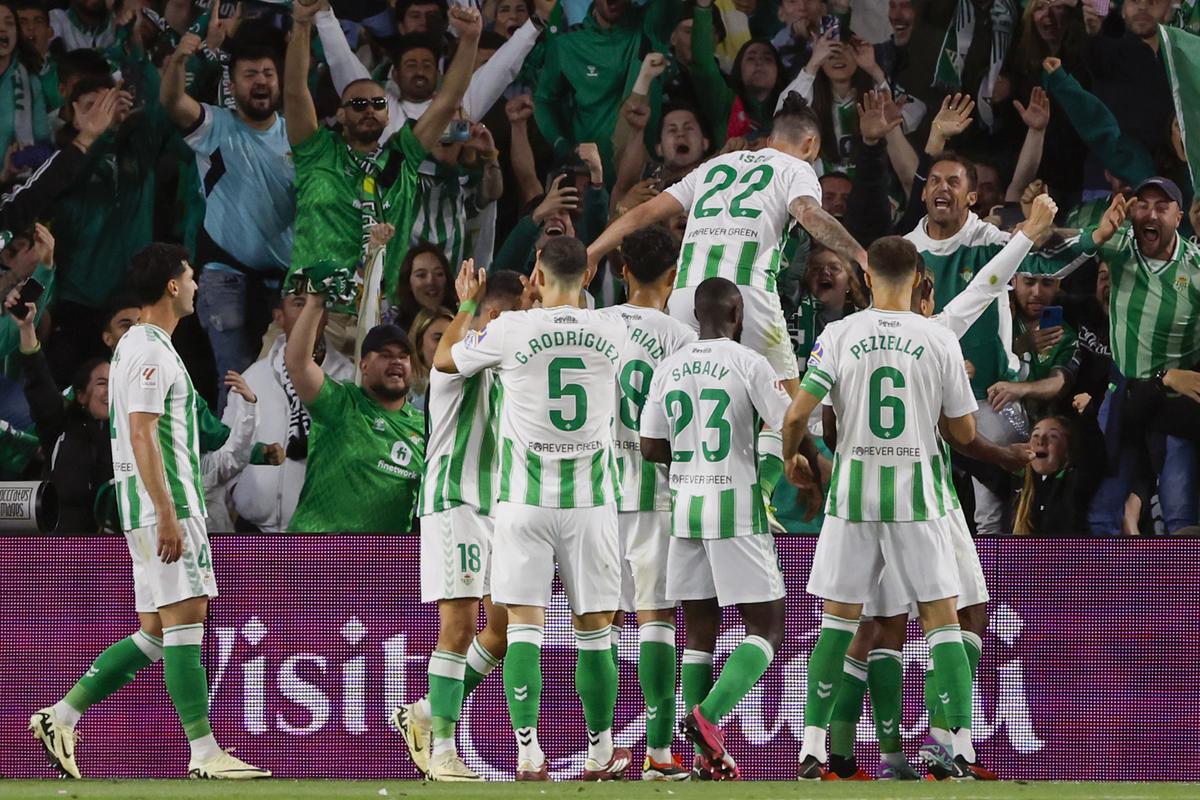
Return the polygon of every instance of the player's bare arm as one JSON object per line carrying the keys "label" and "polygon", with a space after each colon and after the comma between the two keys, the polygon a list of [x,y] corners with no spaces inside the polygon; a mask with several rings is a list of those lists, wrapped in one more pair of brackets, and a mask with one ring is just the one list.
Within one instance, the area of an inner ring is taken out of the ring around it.
{"label": "player's bare arm", "polygon": [[961,417],[949,418],[943,417],[945,424],[943,432],[948,442],[956,449],[968,447],[973,443],[976,437],[976,427],[974,415],[970,414]]}
{"label": "player's bare arm", "polygon": [[806,196],[795,198],[789,205],[789,212],[797,221],[814,239],[865,269],[867,264],[866,251],[842,225],[830,214],[824,210],[815,198]]}
{"label": "player's bare arm", "polygon": [[626,236],[644,227],[666,220],[683,212],[685,208],[669,193],[663,192],[647,202],[637,206],[623,215],[607,228],[588,248],[588,258],[589,268],[594,269],[601,259],[619,246]]}
{"label": "player's bare arm", "polygon": [[171,494],[167,486],[158,436],[159,414],[144,412],[131,412],[128,417],[130,436],[138,476],[152,500],[155,509],[158,541],[157,555],[165,563],[173,563],[183,555],[183,538]]}
{"label": "player's bare arm", "polygon": [[788,479],[802,492],[800,500],[810,520],[822,501],[820,473],[815,444],[808,435],[807,424],[810,417],[820,402],[820,398],[801,388],[796,393],[788,409],[781,432],[783,436],[783,458]]}
{"label": "player's bare arm", "polygon": [[289,142],[293,145],[301,144],[318,131],[319,124],[314,103],[307,85],[310,62],[311,34],[316,13],[327,8],[327,3],[322,2],[309,5],[296,3],[293,9],[293,24],[287,48],[285,60],[283,95],[284,112]]}
{"label": "player's bare arm", "polygon": [[642,455],[646,460],[651,462],[670,465],[672,458],[672,453],[669,441],[662,439],[640,437],[640,448]]}
{"label": "player's bare arm", "polygon": [[306,294],[305,305],[287,341],[285,349],[285,365],[301,403],[309,404],[316,398],[322,387],[325,380],[324,372],[314,359],[313,354],[320,323],[325,313],[325,296],[320,294]]}
{"label": "player's bare arm", "polygon": [[462,341],[471,328],[478,306],[482,301],[486,293],[486,270],[482,268],[476,270],[473,259],[467,259],[462,264],[455,283],[460,305],[456,316],[444,333],[435,354],[434,366],[438,371],[456,375],[459,371],[452,354],[453,346]]}
{"label": "player's bare arm", "polygon": [[964,445],[954,443],[948,429],[948,419],[943,415],[939,420],[939,429],[946,440],[951,442],[953,449],[961,454],[973,459],[996,465],[1009,472],[1018,472],[1033,460],[1035,454],[1032,446],[1027,443],[1015,443],[1007,446],[999,445],[978,432],[970,444]]}
{"label": "player's bare arm", "polygon": [[478,11],[472,7],[452,5],[448,14],[450,23],[459,34],[459,43],[455,56],[445,74],[440,88],[427,110],[423,113],[413,129],[414,134],[427,150],[431,150],[436,144],[461,104],[471,79],[480,36],[482,31],[482,22]]}

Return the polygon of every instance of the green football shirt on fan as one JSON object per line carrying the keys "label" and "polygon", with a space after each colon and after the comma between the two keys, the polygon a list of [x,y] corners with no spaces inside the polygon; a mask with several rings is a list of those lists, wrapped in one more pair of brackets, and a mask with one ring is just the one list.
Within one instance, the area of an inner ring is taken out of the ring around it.
{"label": "green football shirt on fan", "polygon": [[425,464],[425,416],[407,403],[398,411],[387,411],[370,398],[361,387],[326,378],[316,398],[306,407],[312,418],[305,482],[289,530],[296,532],[377,532],[404,533],[412,530],[413,513]]}
{"label": "green football shirt on fan", "polygon": [[351,268],[358,265],[364,252],[361,201],[373,196],[377,203],[378,221],[392,224],[397,229],[385,256],[385,287],[389,294],[394,290],[415,216],[419,165],[430,154],[407,125],[394,134],[375,154],[360,153],[351,149],[340,135],[323,127],[306,140],[294,146],[292,152],[296,170],[297,209],[291,272],[322,264]]}

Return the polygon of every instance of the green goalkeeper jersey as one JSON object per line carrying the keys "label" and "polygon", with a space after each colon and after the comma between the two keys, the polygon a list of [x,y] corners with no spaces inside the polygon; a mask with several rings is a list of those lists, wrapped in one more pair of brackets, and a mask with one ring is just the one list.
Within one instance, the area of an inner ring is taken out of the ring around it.
{"label": "green goalkeeper jersey", "polygon": [[316,398],[306,407],[312,418],[305,482],[290,527],[290,531],[323,532],[380,532],[401,533],[410,532],[422,474],[425,468],[425,417],[407,402],[399,411],[387,411],[351,382],[342,383],[326,377]]}
{"label": "green goalkeeper jersey", "polygon": [[404,126],[372,155],[353,151],[339,134],[323,127],[292,149],[296,170],[297,207],[291,272],[323,264],[354,269],[363,258],[366,229],[370,219],[395,225],[396,233],[387,249],[384,263],[385,291],[393,294],[415,216],[419,165],[429,154],[409,127]]}

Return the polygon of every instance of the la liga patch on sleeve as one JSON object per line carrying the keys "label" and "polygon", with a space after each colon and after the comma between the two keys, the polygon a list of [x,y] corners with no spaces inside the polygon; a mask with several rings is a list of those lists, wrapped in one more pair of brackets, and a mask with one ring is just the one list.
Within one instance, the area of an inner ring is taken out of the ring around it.
{"label": "la liga patch on sleeve", "polygon": [[144,389],[155,389],[159,388],[159,375],[160,371],[157,365],[148,365],[142,368],[140,375],[140,386]]}

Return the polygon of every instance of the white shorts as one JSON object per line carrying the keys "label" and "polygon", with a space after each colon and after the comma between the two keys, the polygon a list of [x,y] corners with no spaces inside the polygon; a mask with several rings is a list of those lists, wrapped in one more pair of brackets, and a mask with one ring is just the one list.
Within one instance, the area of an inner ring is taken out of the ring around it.
{"label": "white shorts", "polygon": [[[956,608],[961,609],[988,602],[990,598],[978,553],[961,509],[954,509],[945,517],[950,524],[960,588]],[[907,613],[911,619],[919,616],[916,601],[907,596],[901,583],[895,578],[892,570],[885,567],[876,590],[864,606],[863,616],[889,617]]]}
{"label": "white shorts", "polygon": [[[766,357],[780,380],[799,378],[799,368],[778,294],[753,287],[739,286],[744,305],[743,328],[740,343]],[[698,332],[699,324],[695,314],[694,298],[696,287],[673,289],[668,302],[668,311],[671,316],[683,322]]]}
{"label": "white shorts", "polygon": [[674,608],[676,604],[667,597],[667,574],[668,550],[671,538],[671,515],[669,511],[619,512],[618,517],[622,562],[622,576],[620,610],[627,612],[642,610],[657,610]]}
{"label": "white shorts", "polygon": [[774,601],[785,597],[786,592],[773,537],[769,533],[722,539],[696,539],[672,537],[669,544],[667,578],[667,595],[675,601],[716,599],[722,607],[742,604]]}
{"label": "white shorts", "polygon": [[491,588],[493,603],[549,607],[556,564],[572,612],[578,614],[616,611],[620,603],[621,562],[616,505],[571,509],[546,508],[500,501],[496,506]]}
{"label": "white shorts", "polygon": [[421,600],[425,602],[464,598],[481,598],[489,594],[492,552],[493,520],[480,514],[473,506],[461,505],[442,511],[422,516],[420,528]]}
{"label": "white shorts", "polygon": [[844,603],[866,604],[877,590],[886,566],[903,595],[911,601],[927,602],[959,595],[960,587],[952,528],[949,518],[919,522],[850,522],[826,515],[819,538],[807,587],[809,593],[822,598]]}
{"label": "white shorts", "polygon": [[169,564],[163,563],[158,554],[158,533],[155,525],[134,529],[125,535],[132,561],[136,612],[155,613],[162,607],[200,596],[217,597],[218,592],[213,569],[211,551],[203,518],[191,517],[179,522],[183,538],[183,552],[178,560]]}

